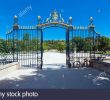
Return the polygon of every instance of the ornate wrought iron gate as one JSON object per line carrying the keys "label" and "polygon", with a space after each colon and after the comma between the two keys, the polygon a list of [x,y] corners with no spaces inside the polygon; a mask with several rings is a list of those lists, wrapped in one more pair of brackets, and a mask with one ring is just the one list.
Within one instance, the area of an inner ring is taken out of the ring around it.
{"label": "ornate wrought iron gate", "polygon": [[18,19],[16,15],[14,18],[14,22],[13,29],[7,33],[7,42],[8,46],[7,49],[9,53],[8,54],[8,59],[10,60],[19,62],[21,66],[26,67],[38,67],[42,66],[42,51],[43,53],[42,48],[42,31],[35,26],[19,26],[18,23]]}
{"label": "ornate wrought iron gate", "polygon": [[90,60],[95,58],[95,50],[97,49],[94,49],[95,42],[97,35],[94,30],[93,20],[94,19],[90,18],[90,24],[88,27],[84,27],[78,26],[80,27],[72,26],[72,17],[69,17],[69,19],[68,23],[65,23],[63,18],[61,16],[57,11],[53,11],[50,15],[50,17],[46,19],[45,23],[42,23],[41,18],[42,17],[38,16],[38,22],[37,26],[19,26],[18,22],[18,18],[16,15],[14,18],[14,22],[13,29],[7,33],[7,45],[8,43],[7,49],[8,53],[7,60],[11,61],[15,61],[19,62],[21,66],[28,67],[38,67],[42,69],[43,63],[43,29],[50,27],[60,27],[65,29],[66,31],[66,65],[69,67],[74,67],[79,66],[77,67],[84,66],[89,66],[90,64]]}

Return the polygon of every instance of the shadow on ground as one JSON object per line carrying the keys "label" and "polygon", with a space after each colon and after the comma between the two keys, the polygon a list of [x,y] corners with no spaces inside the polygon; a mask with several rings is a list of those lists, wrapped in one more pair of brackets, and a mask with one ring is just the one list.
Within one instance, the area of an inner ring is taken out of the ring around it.
{"label": "shadow on ground", "polygon": [[[42,70],[34,70],[28,75],[20,75],[19,78],[16,78],[16,77],[12,79],[5,79],[0,81],[0,89],[110,89],[110,82],[109,80],[110,76],[108,75],[104,76],[104,78],[98,79],[97,76],[101,73],[100,71],[88,68],[83,68],[77,69],[79,68],[70,69],[66,68],[63,66],[58,69],[46,68]],[[25,70],[22,72],[26,72],[24,71],[29,69],[25,68],[21,70]]]}

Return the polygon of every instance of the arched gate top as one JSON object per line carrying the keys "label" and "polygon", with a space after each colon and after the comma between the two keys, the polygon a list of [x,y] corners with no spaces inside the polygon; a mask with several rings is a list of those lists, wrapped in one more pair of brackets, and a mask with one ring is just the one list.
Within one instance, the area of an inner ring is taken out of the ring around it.
{"label": "arched gate top", "polygon": [[46,19],[46,20],[43,24],[42,21],[41,16],[38,16],[38,22],[37,27],[39,28],[43,28],[56,27],[67,28],[65,29],[69,28],[72,29],[73,28],[72,23],[72,17],[69,17],[69,21],[66,23],[64,19],[63,17],[62,19],[62,15],[55,10],[54,11],[50,13],[50,17]]}
{"label": "arched gate top", "polygon": [[86,27],[82,26],[73,26],[72,20],[73,21],[72,17],[70,16],[67,22],[66,22],[60,13],[55,10],[52,12],[51,12],[49,17],[44,21],[42,20],[41,16],[38,16],[38,22],[36,26],[20,26],[18,23],[18,17],[16,16],[14,16],[14,22],[13,27],[10,32],[9,30],[7,33],[7,34],[11,33],[11,31],[20,29],[23,30],[29,29],[30,31],[30,29],[35,30],[41,28],[39,29],[43,29],[51,27],[57,27],[66,29],[71,30],[87,30],[91,31],[94,30],[95,27],[93,23],[93,19],[94,18],[90,17],[90,22],[89,26]]}

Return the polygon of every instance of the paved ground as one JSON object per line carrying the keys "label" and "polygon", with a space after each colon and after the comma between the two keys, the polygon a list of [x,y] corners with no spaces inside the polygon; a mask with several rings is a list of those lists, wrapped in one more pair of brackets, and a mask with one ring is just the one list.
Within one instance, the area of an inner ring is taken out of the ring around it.
{"label": "paved ground", "polygon": [[97,70],[89,69],[88,68],[74,69],[63,68],[63,66],[58,68],[58,66],[51,65],[47,65],[50,67],[47,67],[43,70],[38,71],[35,69],[22,69],[6,76],[0,80],[0,89],[110,89],[110,76]]}

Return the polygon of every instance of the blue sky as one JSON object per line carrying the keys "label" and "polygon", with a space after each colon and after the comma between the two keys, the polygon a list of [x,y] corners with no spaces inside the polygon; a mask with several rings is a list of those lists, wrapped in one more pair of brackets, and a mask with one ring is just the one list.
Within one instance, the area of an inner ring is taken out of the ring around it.
{"label": "blue sky", "polygon": [[[69,16],[72,16],[73,18],[73,25],[78,25],[87,26],[89,23],[89,17],[92,16],[93,16],[94,20],[95,28],[96,26],[96,31],[101,33],[101,34],[109,36],[110,34],[110,0],[3,0],[0,4],[0,37],[5,38],[5,34],[7,30],[8,30],[12,27],[13,21],[13,16],[16,15],[17,15],[22,11],[28,7],[31,6],[32,8],[31,10],[27,10],[29,11],[21,17],[19,17],[19,24],[22,25],[36,25],[37,23],[37,16],[40,15],[44,20],[48,17],[49,17],[50,12],[54,10],[55,9],[62,13],[63,18],[67,21]],[[53,30],[52,28],[44,31],[45,35],[44,34],[45,38],[50,39],[55,37],[61,39],[63,36],[64,38],[65,30],[61,29],[58,28]],[[55,33],[53,36],[53,32]],[[63,35],[62,37],[60,36]],[[61,34],[62,33],[64,34]]]}

